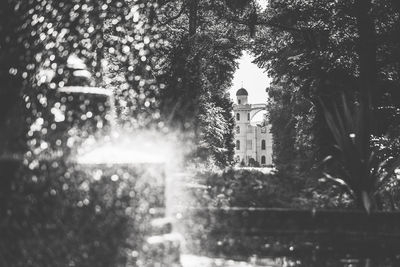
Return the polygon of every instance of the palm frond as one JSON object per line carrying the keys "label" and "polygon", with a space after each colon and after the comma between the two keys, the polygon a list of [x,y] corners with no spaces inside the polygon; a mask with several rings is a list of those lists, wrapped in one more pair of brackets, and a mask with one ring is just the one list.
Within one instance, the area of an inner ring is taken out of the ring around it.
{"label": "palm frond", "polygon": [[365,147],[370,141],[365,139],[369,137],[365,123],[366,115],[362,104],[356,104],[348,100],[344,94],[342,94],[340,100],[329,110],[322,102],[322,106],[327,125],[330,130],[335,141],[340,150],[340,161],[343,169],[342,178],[326,177],[339,183],[346,186],[346,188],[364,207],[368,213],[372,206],[372,199],[367,199],[371,194],[371,190],[376,182],[380,170],[379,161],[376,156],[370,153],[370,149]]}
{"label": "palm frond", "polygon": [[323,173],[325,178],[334,182],[342,186],[352,195],[354,195],[354,193],[350,186],[342,179],[334,177],[329,174],[325,172]]}

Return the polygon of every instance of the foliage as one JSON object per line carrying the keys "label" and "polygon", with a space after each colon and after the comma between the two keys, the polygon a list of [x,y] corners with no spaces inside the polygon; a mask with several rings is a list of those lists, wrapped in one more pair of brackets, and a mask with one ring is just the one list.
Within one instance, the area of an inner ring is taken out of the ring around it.
{"label": "foliage", "polygon": [[217,164],[222,167],[229,162],[229,155],[224,151],[228,151],[225,147],[225,137],[229,135],[229,128],[227,128],[228,123],[225,119],[223,115],[224,111],[219,107],[215,107],[214,103],[206,103],[204,109],[205,109],[204,114],[205,115],[201,114],[199,119],[202,130],[199,145],[197,149],[197,152],[200,157],[205,159],[211,155]]}
{"label": "foliage", "polygon": [[332,185],[325,184],[311,187],[310,184],[305,183],[306,179],[299,177],[286,176],[281,174],[266,174],[255,169],[231,169],[233,168],[222,171],[198,171],[195,176],[196,180],[200,184],[205,186],[205,188],[195,188],[192,192],[195,199],[194,206],[201,208],[207,207],[211,208],[246,207],[269,208],[299,208],[303,209],[320,208],[324,209],[329,208],[342,208],[352,206],[346,195],[340,194],[340,188],[332,189]]}
{"label": "foliage", "polygon": [[[121,168],[96,180],[94,173],[86,173],[67,163],[70,159],[66,153],[58,157],[51,157],[54,150],[65,152],[78,144],[70,144],[68,140],[80,134],[89,141],[95,134],[88,128],[102,128],[98,124],[81,117],[94,108],[104,111],[104,100],[85,99],[84,103],[71,105],[64,123],[57,123],[52,110],[60,99],[54,97],[57,88],[67,85],[80,85],[101,86],[111,91],[114,85],[120,122],[126,130],[148,127],[165,128],[159,123],[158,98],[159,87],[151,73],[153,66],[151,52],[163,43],[157,28],[152,24],[151,13],[157,5],[155,1],[97,1],[88,0],[66,1],[43,1],[39,0],[19,1],[6,0],[0,2],[0,134],[1,218],[0,229],[1,235],[0,266],[110,266],[133,265],[145,231],[142,221],[149,213],[148,205],[140,200],[149,189],[136,186],[138,174],[126,173],[126,181],[112,175],[122,175]],[[79,59],[82,63],[79,70],[89,79],[73,78],[75,70],[71,65],[71,58]],[[63,124],[77,125],[81,133],[69,128]],[[84,127],[93,122],[95,127]],[[105,139],[110,134],[103,132]],[[11,157],[17,162],[8,162]]]}
{"label": "foliage", "polygon": [[[292,88],[314,104],[318,113],[316,119],[318,124],[323,123],[323,114],[318,102],[319,97],[330,99],[339,97],[338,91],[344,91],[351,93],[355,90],[360,92],[363,90],[357,82],[360,78],[359,73],[360,64],[358,60],[360,51],[356,48],[360,41],[358,33],[361,26],[357,24],[358,14],[355,10],[354,3],[339,1],[334,3],[329,1],[307,1],[303,2],[289,1],[275,1],[263,16],[267,20],[264,25],[260,19],[260,25],[270,26],[260,29],[252,51],[256,52],[258,65],[269,68],[269,74],[279,82],[283,82],[285,86]],[[380,26],[376,33],[377,37],[377,63],[382,64],[393,64],[383,58],[384,53],[394,54],[396,50],[393,40],[383,38],[387,32],[399,30],[395,26],[396,15],[396,8],[389,1],[373,2],[370,8],[374,18]],[[393,69],[389,71],[385,66],[381,71],[386,74],[378,77],[378,86],[374,90],[378,106],[385,105],[391,105],[389,100],[383,95],[396,93],[387,90],[391,87],[382,84],[391,83],[397,83],[396,79],[390,81],[382,76],[391,75],[397,76],[397,71]],[[387,42],[392,43],[392,47],[384,52],[382,48],[387,46]],[[277,37],[269,42],[265,42],[271,35]],[[383,12],[392,14],[387,16],[377,16]],[[317,139],[325,133],[317,133]],[[373,46],[372,40],[367,44]],[[372,78],[377,76],[371,73]],[[386,129],[380,129],[383,133]],[[395,101],[393,97],[391,101]]]}
{"label": "foliage", "polygon": [[[255,39],[250,48],[256,56],[257,65],[268,69],[269,74],[274,80],[269,90],[272,130],[275,136],[275,158],[280,170],[287,170],[283,164],[290,166],[308,166],[311,171],[313,165],[317,166],[328,155],[335,155],[334,145],[335,141],[325,120],[324,112],[319,100],[322,99],[329,111],[334,112],[333,103],[344,93],[353,97],[357,95],[361,101],[367,103],[370,95],[370,107],[372,111],[365,120],[369,123],[368,132],[379,137],[385,136],[389,130],[396,125],[398,115],[396,111],[399,104],[397,94],[393,87],[399,87],[398,68],[394,67],[398,62],[399,41],[392,38],[399,30],[398,5],[393,1],[279,1],[272,2],[265,12],[258,14],[257,24],[258,28]],[[277,88],[281,88],[284,92],[279,95]],[[390,145],[393,149],[392,155],[398,149]],[[298,139],[304,146],[297,146]],[[305,159],[301,163],[297,162],[298,158]],[[285,118],[278,114],[288,114]],[[297,153],[303,156],[296,157]],[[333,171],[336,165],[332,164]],[[277,120],[281,117],[284,121]]]}
{"label": "foliage", "polygon": [[199,173],[196,178],[204,183],[208,188],[206,192],[208,200],[206,200],[208,203],[201,204],[202,207],[205,204],[210,207],[281,207],[288,206],[294,193],[294,189],[293,186],[287,187],[279,186],[284,183],[278,177],[257,171],[228,169],[226,171],[220,172],[209,172]]}
{"label": "foliage", "polygon": [[[234,24],[225,18],[217,16],[216,12],[225,6],[223,1],[178,1],[167,1],[160,7],[163,11],[158,19],[165,30],[164,38],[168,41],[168,45],[162,47],[156,57],[165,59],[159,62],[159,74],[156,78],[166,86],[161,93],[161,106],[163,117],[170,127],[177,128],[185,132],[200,149],[189,156],[189,160],[202,160],[214,162],[220,166],[225,166],[232,162],[233,150],[232,140],[233,136],[233,119],[231,113],[232,105],[226,92],[238,63],[234,62],[240,56],[242,44],[236,39]],[[211,125],[215,125],[216,120],[220,129],[212,129]]]}
{"label": "foliage", "polygon": [[[150,215],[149,209],[161,206],[155,199],[163,195],[153,189],[153,194],[149,194],[149,187],[156,184],[150,179],[160,179],[154,173],[147,169],[141,169],[139,165],[135,167],[119,166],[112,168],[106,168],[99,166],[66,166],[63,161],[41,162],[39,170],[22,166],[16,161],[2,161],[2,170],[1,177],[2,185],[0,190],[2,222],[0,227],[1,241],[0,263],[5,266],[75,266],[134,266],[138,255],[141,255],[141,247]],[[120,175],[120,179],[116,179],[112,176]],[[147,177],[145,183],[140,177]]]}
{"label": "foliage", "polygon": [[387,158],[383,160],[370,149],[370,137],[368,129],[366,129],[365,114],[366,111],[364,107],[365,103],[356,103],[353,108],[343,94],[340,108],[335,105],[334,112],[330,112],[324,105],[326,121],[336,142],[337,148],[340,152],[341,164],[342,170],[338,171],[340,178],[334,178],[326,173],[326,177],[333,180],[346,187],[348,191],[355,199],[358,205],[364,208],[368,213],[372,210],[377,208],[376,196],[379,192],[383,188],[390,178],[393,178],[394,172],[400,165],[400,159]]}
{"label": "foliage", "polygon": [[[19,129],[16,135],[2,131],[6,136],[2,140],[12,139],[2,146],[10,146],[15,143],[23,147],[28,130],[27,126],[43,115],[47,106],[47,93],[68,83],[69,59],[73,56],[81,59],[92,77],[89,85],[108,87],[119,85],[115,91],[122,122],[137,127],[157,123],[160,115],[157,109],[157,87],[154,80],[150,75],[152,67],[150,60],[151,51],[163,43],[157,34],[156,28],[152,27],[149,15],[154,3],[150,1],[143,2],[120,1],[109,3],[105,1],[45,1],[3,1],[1,11],[5,13],[1,17],[7,21],[0,25],[2,40],[1,68],[2,96],[5,117],[1,121],[2,128]],[[111,75],[119,69],[124,75],[119,75],[120,81]],[[44,129],[50,127],[52,123],[45,121]]]}
{"label": "foliage", "polygon": [[313,154],[316,150],[312,131],[313,121],[315,115],[310,103],[306,101],[299,92],[282,84],[280,85],[273,85],[268,88],[269,99],[268,102],[268,118],[271,125],[271,131],[273,138],[273,156],[274,163],[278,171],[285,175],[300,175],[312,168],[313,160]]}

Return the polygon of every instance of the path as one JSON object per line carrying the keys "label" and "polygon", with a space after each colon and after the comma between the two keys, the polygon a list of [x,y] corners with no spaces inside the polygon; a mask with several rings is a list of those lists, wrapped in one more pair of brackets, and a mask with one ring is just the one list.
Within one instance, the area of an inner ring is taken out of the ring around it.
{"label": "path", "polygon": [[236,261],[227,259],[215,258],[210,258],[202,256],[198,256],[185,254],[181,256],[181,263],[183,267],[273,267],[292,266],[283,259],[279,258],[275,259],[265,258],[264,259],[250,258],[247,262],[241,261]]}

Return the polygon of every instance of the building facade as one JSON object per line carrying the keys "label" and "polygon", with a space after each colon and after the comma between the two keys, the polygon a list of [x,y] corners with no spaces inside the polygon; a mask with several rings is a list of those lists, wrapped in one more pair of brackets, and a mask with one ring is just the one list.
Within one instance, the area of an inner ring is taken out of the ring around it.
{"label": "building facade", "polygon": [[237,100],[237,104],[234,105],[234,113],[236,125],[235,126],[235,161],[242,165],[250,166],[253,165],[267,166],[272,164],[272,136],[270,132],[270,126],[267,122],[265,115],[263,117],[262,121],[258,122],[252,122],[252,120],[256,114],[265,110],[266,110],[266,104],[248,104],[248,93],[243,87],[236,92]]}

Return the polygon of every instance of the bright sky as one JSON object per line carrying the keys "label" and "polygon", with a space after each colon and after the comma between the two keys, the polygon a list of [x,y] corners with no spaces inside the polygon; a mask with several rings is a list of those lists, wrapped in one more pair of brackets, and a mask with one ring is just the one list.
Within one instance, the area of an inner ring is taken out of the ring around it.
{"label": "bright sky", "polygon": [[257,0],[257,1],[260,5],[262,8],[263,9],[265,9],[267,7],[268,3],[268,1],[266,0]]}
{"label": "bright sky", "polygon": [[239,66],[234,75],[233,84],[229,91],[232,100],[236,103],[236,91],[242,87],[242,83],[244,88],[248,91],[249,95],[248,100],[250,104],[262,103],[266,103],[268,95],[265,90],[269,86],[270,80],[269,76],[264,71],[251,62],[255,59],[247,52],[245,50],[242,57],[238,60]]}
{"label": "bright sky", "polygon": [[[268,87],[271,80],[265,72],[252,63],[253,59],[254,59],[248,52],[244,51],[242,57],[238,60],[239,66],[234,75],[233,84],[229,91],[232,100],[236,103],[236,91],[243,86],[247,90],[249,94],[249,103],[266,103],[268,95],[265,90]],[[264,10],[268,4],[268,0],[256,0],[261,6]]]}

